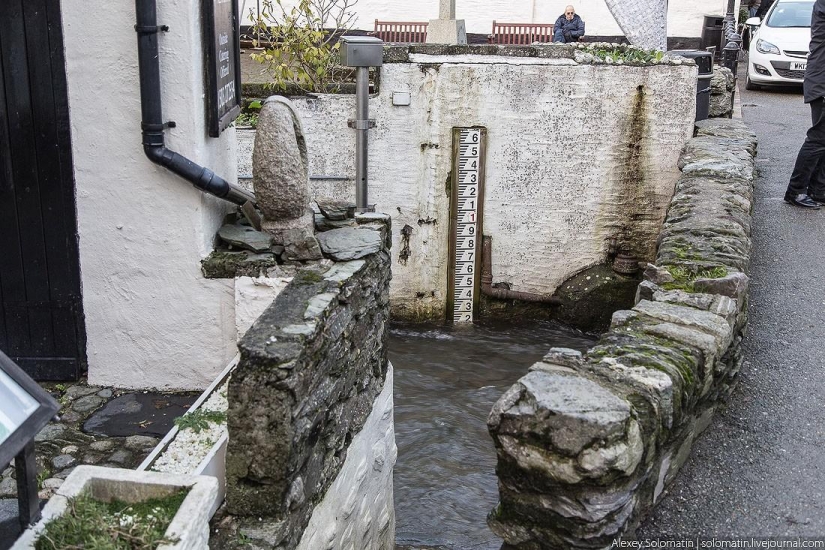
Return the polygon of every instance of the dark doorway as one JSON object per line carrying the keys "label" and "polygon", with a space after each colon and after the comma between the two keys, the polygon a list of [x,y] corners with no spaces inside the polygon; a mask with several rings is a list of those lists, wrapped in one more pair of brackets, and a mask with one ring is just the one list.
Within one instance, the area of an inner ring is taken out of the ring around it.
{"label": "dark doorway", "polygon": [[76,380],[85,366],[85,338],[80,285],[75,198],[61,17],[59,0],[0,0],[0,348],[32,376],[40,380]]}

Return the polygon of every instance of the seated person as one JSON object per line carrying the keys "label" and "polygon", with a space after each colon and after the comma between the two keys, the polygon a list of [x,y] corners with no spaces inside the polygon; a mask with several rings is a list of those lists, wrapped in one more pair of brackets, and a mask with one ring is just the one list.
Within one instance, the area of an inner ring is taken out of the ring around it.
{"label": "seated person", "polygon": [[578,42],[585,33],[585,23],[575,11],[572,5],[568,5],[565,9],[565,13],[558,18],[554,26],[554,33],[553,42],[569,43],[570,42]]}

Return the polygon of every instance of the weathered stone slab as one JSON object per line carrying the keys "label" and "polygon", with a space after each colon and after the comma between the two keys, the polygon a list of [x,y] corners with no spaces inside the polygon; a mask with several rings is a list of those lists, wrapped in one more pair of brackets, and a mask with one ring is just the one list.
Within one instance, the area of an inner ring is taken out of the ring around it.
{"label": "weathered stone slab", "polygon": [[379,251],[382,245],[381,234],[367,229],[346,228],[332,230],[319,234],[317,238],[323,253],[335,261],[347,261],[362,258]]}
{"label": "weathered stone slab", "polygon": [[272,237],[249,226],[233,224],[226,224],[221,227],[218,232],[218,236],[226,243],[237,247],[259,253],[269,252],[272,244]]}

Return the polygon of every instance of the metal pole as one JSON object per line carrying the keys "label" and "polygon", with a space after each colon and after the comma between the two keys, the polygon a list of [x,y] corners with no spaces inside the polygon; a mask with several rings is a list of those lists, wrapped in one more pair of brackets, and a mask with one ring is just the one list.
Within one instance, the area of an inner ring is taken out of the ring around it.
{"label": "metal pole", "polygon": [[357,67],[356,72],[356,118],[355,122],[356,132],[356,207],[358,212],[365,212],[369,210],[368,197],[368,181],[367,177],[368,161],[369,100],[369,67]]}
{"label": "metal pole", "polygon": [[37,469],[35,459],[35,452],[34,441],[30,441],[15,458],[15,464],[18,499],[19,522],[23,531],[40,519],[40,501],[38,496]]}

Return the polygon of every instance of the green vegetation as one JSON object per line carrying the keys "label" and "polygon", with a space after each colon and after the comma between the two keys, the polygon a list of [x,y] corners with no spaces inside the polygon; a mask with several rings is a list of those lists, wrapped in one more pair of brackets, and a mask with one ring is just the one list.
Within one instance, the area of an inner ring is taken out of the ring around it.
{"label": "green vegetation", "polygon": [[37,483],[38,491],[43,489],[43,482],[51,476],[51,471],[46,468],[38,473],[36,479]]}
{"label": "green vegetation", "polygon": [[152,550],[163,544],[171,544],[177,541],[165,539],[164,534],[189,491],[183,490],[164,498],[150,499],[140,503],[130,504],[116,500],[108,503],[99,501],[87,494],[83,494],[69,501],[67,510],[62,516],[48,523],[45,529],[35,542],[35,550],[62,550],[73,549],[96,550]]}
{"label": "green vegetation", "polygon": [[587,53],[604,62],[609,63],[636,65],[643,65],[661,61],[664,57],[664,52],[657,50],[647,50],[632,45],[618,44],[587,44],[579,47],[580,51]]}
{"label": "green vegetation", "polygon": [[194,412],[185,414],[185,415],[174,420],[174,424],[181,430],[190,429],[199,434],[203,429],[208,429],[210,423],[220,424],[226,422],[227,416],[225,412],[199,409]]}
{"label": "green vegetation", "polygon": [[249,126],[253,128],[257,128],[258,120],[258,113],[241,113],[236,120],[235,123],[236,126]]}
{"label": "green vegetation", "polygon": [[264,65],[272,80],[274,90],[283,91],[295,86],[306,92],[316,92],[335,91],[336,79],[334,74],[338,63],[338,53],[340,45],[335,39],[337,34],[324,31],[327,25],[340,31],[347,31],[355,17],[350,7],[355,3],[350,0],[300,0],[298,5],[288,10],[280,0],[263,0],[260,15],[251,33],[268,46],[261,52],[251,54],[252,59]]}
{"label": "green vegetation", "polygon": [[668,266],[667,269],[673,277],[674,281],[670,283],[666,283],[661,285],[665,290],[683,290],[687,292],[695,292],[693,284],[696,279],[713,279],[725,277],[727,274],[727,269],[721,266],[693,271],[687,268],[679,266]]}
{"label": "green vegetation", "polygon": [[293,283],[303,285],[308,285],[322,282],[324,279],[323,275],[311,270],[302,270],[297,273],[293,279]]}

